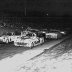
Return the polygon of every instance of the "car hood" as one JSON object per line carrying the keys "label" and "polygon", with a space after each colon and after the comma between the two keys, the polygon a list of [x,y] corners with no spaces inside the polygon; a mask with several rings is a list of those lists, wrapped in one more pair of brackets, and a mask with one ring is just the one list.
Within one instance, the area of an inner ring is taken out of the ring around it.
{"label": "car hood", "polygon": [[17,38],[16,41],[19,42],[27,42],[32,38],[26,37],[22,38]]}

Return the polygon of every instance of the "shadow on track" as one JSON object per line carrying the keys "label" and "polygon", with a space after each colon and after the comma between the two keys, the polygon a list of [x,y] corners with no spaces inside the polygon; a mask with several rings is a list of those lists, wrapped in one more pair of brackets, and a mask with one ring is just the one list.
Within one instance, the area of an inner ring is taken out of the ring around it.
{"label": "shadow on track", "polygon": [[15,46],[11,43],[8,44],[4,43],[0,43],[0,60],[5,58],[8,57],[12,57],[16,54],[19,54],[20,52],[20,54],[27,50],[29,50],[29,48],[25,47],[17,47]]}

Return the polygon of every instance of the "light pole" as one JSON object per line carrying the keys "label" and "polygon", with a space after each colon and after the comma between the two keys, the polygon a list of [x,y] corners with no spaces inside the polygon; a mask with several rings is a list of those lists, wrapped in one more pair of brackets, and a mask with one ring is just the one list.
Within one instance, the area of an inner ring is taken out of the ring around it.
{"label": "light pole", "polygon": [[27,0],[24,0],[24,12],[26,18],[27,15]]}
{"label": "light pole", "polygon": [[26,6],[25,8],[25,17],[26,15]]}

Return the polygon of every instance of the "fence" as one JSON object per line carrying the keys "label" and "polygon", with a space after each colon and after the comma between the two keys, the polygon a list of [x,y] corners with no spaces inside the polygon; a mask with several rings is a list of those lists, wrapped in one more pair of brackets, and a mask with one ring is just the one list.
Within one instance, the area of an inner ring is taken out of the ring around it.
{"label": "fence", "polygon": [[1,17],[0,18],[1,23],[2,22],[9,23],[23,23],[25,21],[24,17],[9,17],[3,16]]}

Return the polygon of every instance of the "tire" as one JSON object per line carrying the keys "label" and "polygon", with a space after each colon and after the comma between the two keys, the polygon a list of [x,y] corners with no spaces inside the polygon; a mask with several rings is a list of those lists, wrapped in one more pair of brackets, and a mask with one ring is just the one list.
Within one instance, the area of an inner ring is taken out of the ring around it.
{"label": "tire", "polygon": [[11,41],[11,37],[9,41],[10,43]]}
{"label": "tire", "polygon": [[41,46],[44,42],[44,39],[43,37],[41,44]]}
{"label": "tire", "polygon": [[31,50],[34,46],[34,43],[32,41],[30,49],[31,47]]}
{"label": "tire", "polygon": [[6,43],[9,43],[9,40],[7,38]]}
{"label": "tire", "polygon": [[14,46],[18,46],[17,45],[14,41]]}
{"label": "tire", "polygon": [[42,43],[44,43],[44,39],[43,37]]}

